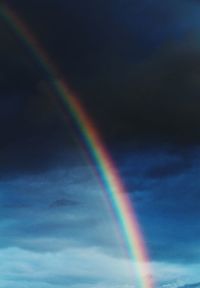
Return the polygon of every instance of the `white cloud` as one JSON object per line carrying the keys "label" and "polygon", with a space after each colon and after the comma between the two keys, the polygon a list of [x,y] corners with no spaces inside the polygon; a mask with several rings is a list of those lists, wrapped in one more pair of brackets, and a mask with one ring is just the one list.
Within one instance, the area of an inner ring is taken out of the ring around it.
{"label": "white cloud", "polygon": [[159,287],[168,288],[175,288],[183,286],[188,284],[200,282],[200,277],[199,273],[200,269],[200,263],[193,264],[187,263],[181,263],[159,262],[152,262],[153,277]]}
{"label": "white cloud", "polygon": [[0,259],[4,259],[0,263],[0,272],[1,276],[0,283],[0,287],[13,287],[8,285],[13,281],[17,283],[21,283],[22,287],[25,282],[30,281],[30,283],[35,283],[36,286],[39,281],[44,284],[47,283],[46,287],[52,283],[56,286],[58,281],[58,286],[67,285],[74,287],[76,286],[73,285],[82,279],[83,285],[81,283],[80,287],[85,287],[83,282],[88,282],[86,287],[90,287],[90,281],[96,281],[96,283],[105,283],[105,285],[112,285],[110,284],[119,285],[131,285],[130,264],[128,260],[120,258],[116,258],[106,254],[96,248],[76,247],[69,246],[69,248],[59,252],[50,253],[50,252],[41,254],[16,248],[9,248],[0,250]]}

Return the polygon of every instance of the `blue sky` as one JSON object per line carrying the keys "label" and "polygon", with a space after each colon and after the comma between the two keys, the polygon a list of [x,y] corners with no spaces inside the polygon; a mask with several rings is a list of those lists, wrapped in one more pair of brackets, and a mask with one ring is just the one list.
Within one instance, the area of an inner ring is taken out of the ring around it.
{"label": "blue sky", "polygon": [[[0,265],[1,276],[0,287],[34,287],[38,285],[42,287],[96,287],[133,287],[133,274],[131,270],[130,261],[125,255],[106,205],[99,185],[87,163],[80,157],[80,162],[72,163],[70,168],[61,163],[45,171],[32,174],[17,175],[6,180],[1,180],[0,186],[1,208],[0,241],[1,249],[0,253],[3,260]],[[157,287],[179,287],[200,282],[199,272],[200,264],[199,259],[200,255],[199,244],[200,244],[198,219],[199,215],[198,186],[199,179],[198,174],[200,162],[198,146],[194,149],[186,148],[179,151],[173,147],[164,146],[159,148],[126,149],[126,151],[119,149],[115,150],[115,157],[135,207],[151,257],[150,259]],[[170,170],[170,164],[177,168]],[[68,158],[63,152],[63,160]],[[77,152],[72,150],[71,154]]]}

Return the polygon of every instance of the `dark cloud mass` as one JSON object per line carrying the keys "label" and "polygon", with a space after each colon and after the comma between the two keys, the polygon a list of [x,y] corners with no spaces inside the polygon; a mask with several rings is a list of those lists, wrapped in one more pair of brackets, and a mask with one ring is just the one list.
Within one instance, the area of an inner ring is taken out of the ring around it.
{"label": "dark cloud mass", "polygon": [[186,284],[186,285],[179,287],[182,288],[196,288],[200,287],[200,283],[196,283],[192,284]]}
{"label": "dark cloud mass", "polygon": [[177,176],[182,174],[187,171],[192,167],[191,158],[188,162],[187,159],[182,158],[184,159],[177,159],[168,163],[161,164],[149,170],[146,175],[147,176],[151,178],[157,178],[161,179],[161,178]]}
{"label": "dark cloud mass", "polygon": [[[59,67],[72,88],[76,91],[103,134],[109,140],[121,140],[125,138],[130,140],[142,135],[152,138],[160,138],[190,142],[199,141],[199,79],[199,52],[198,35],[193,34],[191,24],[186,25],[185,31],[179,27],[174,35],[171,25],[177,21],[169,3],[164,5],[166,9],[163,11],[156,1],[151,4],[144,1],[130,5],[129,0],[122,3],[118,0],[115,6],[111,1],[84,2],[84,6],[80,1],[71,2],[53,1],[49,2],[47,10],[46,2],[33,1],[25,2],[10,1],[10,5],[24,20],[48,52],[51,58]],[[8,119],[13,119],[10,129],[14,135],[17,127],[18,134],[28,135],[28,127],[33,130],[40,130],[43,123],[43,129],[54,129],[51,127],[63,127],[58,115],[62,112],[54,111],[56,96],[50,97],[48,91],[52,90],[50,83],[46,82],[46,76],[30,52],[5,23],[1,33],[2,42],[5,47],[2,51],[1,82],[2,95],[8,95],[10,102],[2,96],[2,106]],[[130,22],[123,19],[133,19],[134,22],[130,28]],[[134,27],[139,27],[140,39]],[[141,21],[143,21],[146,30],[142,31]],[[163,29],[156,35],[159,24]],[[10,137],[6,129],[4,138]],[[157,44],[151,41],[156,36]],[[177,2],[174,7],[179,11]],[[161,23],[161,17],[166,20]],[[16,91],[14,98],[12,90]],[[149,40],[145,37],[148,32]],[[147,30],[151,22],[151,29]],[[136,19],[131,17],[137,14]],[[150,51],[147,56],[146,51]]]}
{"label": "dark cloud mass", "polygon": [[61,198],[63,199],[59,199],[51,203],[49,207],[52,208],[57,208],[64,207],[64,208],[68,206],[72,206],[77,205],[77,202],[69,199]]}

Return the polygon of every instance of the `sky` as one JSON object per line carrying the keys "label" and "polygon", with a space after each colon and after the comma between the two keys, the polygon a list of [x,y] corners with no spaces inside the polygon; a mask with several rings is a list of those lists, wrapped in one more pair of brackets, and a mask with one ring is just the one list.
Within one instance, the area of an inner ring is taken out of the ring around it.
{"label": "sky", "polygon": [[[172,288],[200,288],[200,228],[199,224],[200,208],[199,192],[200,154],[200,99],[200,67],[200,1],[196,0],[139,0],[47,0],[8,0],[3,2],[21,18],[59,69],[58,78],[66,81],[93,120],[121,176],[136,213],[148,251],[155,287]],[[81,140],[71,120],[66,121],[67,109],[61,105],[52,89],[51,80],[32,53],[4,19],[0,16],[0,134],[0,247],[0,287],[76,288],[137,288],[131,262],[127,255],[118,229],[93,168],[82,150]]]}

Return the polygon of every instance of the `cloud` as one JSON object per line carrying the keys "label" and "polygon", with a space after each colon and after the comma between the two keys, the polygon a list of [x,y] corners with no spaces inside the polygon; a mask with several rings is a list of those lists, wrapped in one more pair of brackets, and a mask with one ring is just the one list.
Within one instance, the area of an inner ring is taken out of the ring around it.
{"label": "cloud", "polygon": [[128,260],[118,259],[103,253],[97,249],[87,247],[74,247],[72,245],[60,252],[37,253],[17,248],[13,248],[1,249],[0,252],[1,258],[5,260],[1,262],[0,268],[3,276],[0,281],[1,286],[4,282],[6,287],[11,287],[13,281],[17,285],[25,285],[29,282],[33,285],[41,285],[41,287],[50,287],[54,285],[59,285],[59,287],[65,287],[69,284],[71,288],[78,283],[82,287],[93,285],[103,283],[106,285],[120,285],[130,284],[131,282],[130,264]]}
{"label": "cloud", "polygon": [[166,261],[154,262],[153,260],[152,265],[154,278],[156,282],[155,282],[158,287],[167,288],[178,288],[186,286],[184,287],[189,287],[193,285],[198,287],[199,283],[199,279],[200,279],[198,274],[199,264],[193,264],[187,263],[181,264],[173,263],[169,261],[164,262]]}
{"label": "cloud", "polygon": [[185,158],[181,158],[170,162],[166,162],[157,166],[153,167],[147,172],[146,176],[154,179],[158,178],[161,179],[167,177],[174,177],[185,174],[192,166],[191,159],[189,160]]}
{"label": "cloud", "polygon": [[[172,145],[166,143],[162,145],[149,145],[147,144],[143,146],[129,145],[127,149],[123,148],[114,154],[116,163],[120,167],[120,171],[130,197],[134,204],[152,259],[159,261],[164,261],[174,263],[182,263],[186,265],[189,259],[189,263],[198,263],[199,259],[199,243],[200,239],[194,235],[199,235],[199,226],[198,222],[200,205],[199,204],[199,192],[198,188],[199,182],[199,167],[200,161],[199,147]],[[175,165],[175,169],[171,169],[171,165]]]}
{"label": "cloud", "polygon": [[200,281],[199,283],[187,284],[183,286],[179,287],[182,288],[199,288],[200,286]]}
{"label": "cloud", "polygon": [[15,282],[15,287],[26,287],[28,282],[30,287],[38,286],[48,288],[57,286],[62,287],[89,287],[93,285],[115,287],[124,286],[131,282],[129,268],[130,262],[125,256],[118,237],[116,229],[110,214],[106,207],[100,186],[88,166],[79,164],[78,165],[56,168],[35,174],[23,174],[0,181],[0,193],[1,203],[0,216],[1,220],[0,227],[0,256],[3,260],[0,269],[3,276],[0,281],[0,286],[11,288]]}
{"label": "cloud", "polygon": [[[35,174],[18,175],[17,177],[11,177],[7,180],[1,180],[0,185],[1,208],[0,213],[1,222],[0,229],[1,232],[0,243],[1,248],[10,247],[17,247],[34,251],[50,251],[63,250],[68,245],[68,241],[83,246],[98,246],[112,254],[114,250],[116,255],[120,256],[121,252],[117,248],[117,236],[113,221],[109,212],[106,207],[100,186],[88,166],[75,165],[57,168]],[[109,237],[112,231],[114,237]],[[111,249],[112,245],[115,249]]]}
{"label": "cloud", "polygon": [[[127,265],[130,261],[125,258],[117,237],[113,221],[106,207],[99,184],[92,174],[90,168],[81,162],[72,161],[73,165],[67,165],[61,164],[39,173],[20,174],[0,181],[0,193],[1,203],[0,216],[1,220],[0,229],[0,240],[1,252],[6,251],[7,255],[3,254],[5,258],[16,253],[11,249],[16,249],[18,255],[23,253],[27,255],[20,264],[17,273],[17,280],[13,278],[12,263],[8,264],[8,271],[12,272],[7,279],[2,279],[4,285],[10,288],[15,280],[25,286],[28,280],[35,283],[33,278],[27,279],[27,274],[19,269],[37,269],[37,264],[41,261],[48,271],[38,279],[37,271],[33,271],[37,276],[38,285],[47,288],[58,282],[62,288],[62,283],[76,287],[74,282],[81,281],[78,287],[90,287],[96,283],[101,287],[126,287],[130,285],[127,279],[130,270],[126,268],[124,273],[115,277],[115,273]],[[121,152],[117,163],[121,169],[125,181],[145,182],[143,190],[138,189],[137,193],[142,197],[134,204],[144,232],[145,238],[153,260],[159,263],[156,267],[156,277],[162,277],[168,283],[174,283],[178,274],[184,275],[185,271],[196,271],[196,267],[199,257],[199,238],[193,236],[198,234],[199,225],[198,221],[199,205],[195,199],[199,196],[195,192],[196,182],[199,178],[197,172],[199,164],[199,149],[193,150],[178,151],[168,146],[159,150],[153,148]],[[183,177],[178,174],[172,177],[152,178],[146,176],[146,172],[166,162],[185,159],[193,164],[190,170],[183,172]],[[54,276],[58,271],[46,263],[51,262],[55,255],[56,261],[65,261],[63,265],[69,272],[71,268],[78,274],[67,277],[58,274],[58,279]],[[107,261],[112,273],[108,269],[109,277],[101,267],[101,258],[103,263]],[[163,274],[160,273],[162,266],[161,261],[166,265]],[[75,267],[79,267],[84,275],[79,275]],[[84,263],[89,263],[86,273],[84,269]],[[131,171],[133,166],[133,174],[126,175],[127,170]],[[50,268],[54,271],[53,277],[47,276],[52,274]],[[89,272],[93,268],[95,276]],[[56,208],[50,208],[54,202]],[[135,193],[130,197],[134,200]],[[75,159],[71,152],[71,159]],[[170,275],[166,280],[165,275]],[[190,268],[188,264],[188,258],[190,262]],[[20,257],[16,255],[16,260]]]}
{"label": "cloud", "polygon": [[[61,68],[63,75],[77,93],[91,115],[106,137],[112,140],[126,138],[131,140],[144,135],[148,138],[163,138],[168,141],[178,140],[188,142],[198,142],[199,118],[199,79],[199,51],[198,31],[197,18],[194,14],[197,8],[192,5],[177,1],[169,1],[164,6],[157,1],[142,1],[132,4],[128,1],[117,1],[97,2],[88,1],[84,4],[79,0],[65,3],[61,1],[52,1],[46,10],[46,4],[31,0],[28,6],[26,2],[11,1],[21,17],[26,21],[43,46],[48,48],[48,52]],[[4,130],[4,141],[12,142],[7,133],[11,130],[17,139],[28,136],[29,129],[40,135],[49,130],[54,134],[63,124],[59,117],[60,112],[56,111],[56,100],[50,96],[49,82],[43,72],[38,73],[39,67],[32,68],[32,60],[29,53],[25,56],[24,49],[18,49],[14,56],[14,60],[26,57],[26,61],[9,61],[11,67],[2,79],[2,83],[7,83],[6,90],[8,95],[9,87],[14,87],[15,96],[19,99],[20,109],[15,107],[16,98],[11,97],[12,106],[15,110],[13,124]],[[18,41],[16,36],[12,39],[8,28],[4,27],[2,34],[2,43],[7,42],[5,50],[13,54],[13,47],[17,46]],[[21,73],[17,73],[22,62],[25,67]],[[7,107],[7,102],[3,99],[1,107]],[[19,88],[11,82],[21,83]],[[8,63],[4,59],[3,66],[7,67]],[[12,111],[8,109],[7,118]],[[28,82],[28,88],[23,87]],[[3,52],[2,60],[6,57]],[[187,13],[188,9],[192,14]]]}
{"label": "cloud", "polygon": [[49,207],[52,208],[57,208],[64,207],[64,208],[68,206],[70,206],[77,205],[78,203],[72,200],[67,199],[63,198],[61,199],[59,199],[51,203]]}

